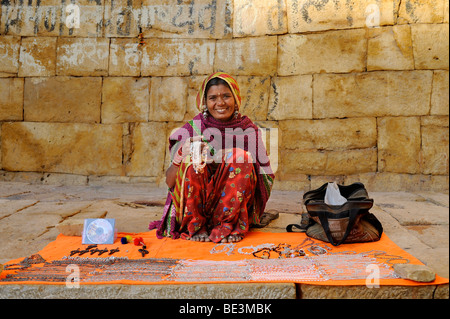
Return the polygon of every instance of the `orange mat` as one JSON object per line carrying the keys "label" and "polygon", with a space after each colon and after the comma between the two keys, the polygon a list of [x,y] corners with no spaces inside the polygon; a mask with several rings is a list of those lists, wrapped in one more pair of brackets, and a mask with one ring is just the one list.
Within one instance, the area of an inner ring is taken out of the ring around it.
{"label": "orange mat", "polygon": [[[105,248],[110,249],[119,248],[120,252],[114,253],[113,257],[126,257],[132,260],[138,260],[143,258],[141,254],[138,249],[143,248],[130,243],[122,245],[119,239],[126,235],[143,238],[149,252],[144,258],[169,258],[184,261],[188,265],[195,266],[197,262],[202,265],[242,265],[246,262],[264,264],[264,260],[254,257],[251,253],[253,247],[264,244],[270,245],[287,244],[295,247],[309,238],[303,233],[273,233],[252,231],[240,242],[231,245],[199,242],[193,242],[181,239],[174,240],[169,238],[157,239],[154,231],[135,234],[119,233],[116,242],[112,245],[97,245],[101,249]],[[264,276],[251,277],[241,280],[235,278],[232,282],[287,282],[304,283],[320,285],[367,285],[366,277],[371,273],[364,274],[358,278],[341,280],[343,277],[338,274],[327,274],[327,268],[333,272],[333,264],[326,265],[326,256],[332,256],[332,260],[344,260],[346,256],[356,256],[355,254],[366,254],[387,270],[392,272],[392,264],[401,263],[422,264],[420,261],[400,248],[383,233],[381,240],[373,243],[351,244],[344,244],[337,247],[315,240],[313,241],[323,247],[331,248],[325,254],[316,256],[310,253],[305,246],[304,250],[310,259],[314,261],[315,267],[321,275],[319,280],[310,279],[312,277],[298,275],[294,278],[272,277],[268,274]],[[83,249],[88,245],[81,245],[81,237],[59,235],[56,239],[37,253],[48,262],[61,260],[69,256],[70,252],[78,248]],[[220,279],[208,280],[208,270],[200,280],[167,280],[151,281],[129,280],[125,279],[112,281],[85,282],[81,280],[80,284],[163,284],[224,283],[231,282],[224,278]],[[423,283],[387,276],[389,278],[380,278],[378,284],[383,285],[400,285],[407,286],[448,284],[448,279],[437,276],[434,282]],[[65,282],[25,281],[5,281],[8,275],[15,274],[23,270],[4,270],[0,275],[0,284],[65,284]],[[279,259],[276,253],[271,252],[269,260],[283,264],[283,259],[287,265],[295,259],[300,262],[303,257]],[[108,257],[107,253],[98,257],[96,253],[92,256],[88,253],[80,257],[95,258],[101,258]],[[23,258],[7,262],[5,266],[21,262]],[[361,267],[349,261],[348,268]],[[42,267],[43,264],[37,264],[30,267]],[[201,267],[196,269],[208,269],[208,267]],[[316,261],[320,259],[320,264]]]}

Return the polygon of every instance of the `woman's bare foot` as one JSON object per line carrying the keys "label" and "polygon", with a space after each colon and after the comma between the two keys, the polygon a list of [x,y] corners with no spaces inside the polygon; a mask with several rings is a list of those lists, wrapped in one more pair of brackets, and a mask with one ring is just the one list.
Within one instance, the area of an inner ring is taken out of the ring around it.
{"label": "woman's bare foot", "polygon": [[222,243],[227,243],[227,242],[229,243],[238,242],[242,240],[243,238],[241,236],[237,235],[230,235],[227,237],[222,239],[221,242]]}
{"label": "woman's bare foot", "polygon": [[208,242],[210,242],[210,240],[207,232],[200,232],[202,233],[197,233],[190,238],[191,241]]}

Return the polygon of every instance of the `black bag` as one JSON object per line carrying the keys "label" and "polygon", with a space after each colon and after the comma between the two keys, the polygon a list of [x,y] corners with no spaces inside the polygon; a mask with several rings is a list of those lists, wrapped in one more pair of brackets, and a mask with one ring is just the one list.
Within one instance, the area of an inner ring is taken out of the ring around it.
{"label": "black bag", "polygon": [[369,209],[373,206],[373,199],[370,199],[366,190],[362,183],[356,183],[346,186],[342,185],[338,185],[340,194],[347,199],[347,202],[340,206],[328,205],[324,202],[325,194],[327,189],[328,183],[324,183],[320,188],[306,192],[303,197],[304,204],[307,210],[307,215],[308,221],[306,225],[302,220],[303,225],[291,224],[286,227],[287,232],[292,232],[293,227],[302,229],[306,229],[306,234],[313,238],[328,242],[335,246],[345,243],[368,242],[380,240],[383,230],[382,226],[379,221],[373,214],[369,213]]}

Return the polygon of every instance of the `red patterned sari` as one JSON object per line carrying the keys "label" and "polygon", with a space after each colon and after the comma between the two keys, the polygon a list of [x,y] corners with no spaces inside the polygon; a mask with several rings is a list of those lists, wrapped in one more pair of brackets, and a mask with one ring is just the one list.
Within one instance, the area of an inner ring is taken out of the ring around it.
{"label": "red patterned sari", "polygon": [[224,153],[222,162],[217,164],[208,164],[206,169],[201,173],[195,171],[191,163],[185,162],[180,167],[176,182],[174,198],[180,198],[180,202],[174,201],[181,206],[177,207],[177,221],[180,225],[181,237],[187,239],[197,233],[207,232],[211,241],[218,242],[230,235],[238,235],[244,237],[249,229],[249,216],[254,212],[252,208],[257,180],[250,153],[238,148],[233,148]]}

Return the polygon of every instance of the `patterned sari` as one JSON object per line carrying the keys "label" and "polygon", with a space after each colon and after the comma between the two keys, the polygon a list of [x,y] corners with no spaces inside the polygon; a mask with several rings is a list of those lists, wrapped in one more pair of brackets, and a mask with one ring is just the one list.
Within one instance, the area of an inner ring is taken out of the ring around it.
{"label": "patterned sari", "polygon": [[[174,154],[187,138],[195,136],[203,136],[203,141],[207,143],[210,149],[210,155],[215,156],[215,160],[207,165],[202,173],[195,171],[189,156],[184,159],[177,171],[175,187],[169,189],[162,220],[150,223],[149,229],[157,229],[156,234],[158,238],[167,237],[188,239],[195,234],[206,231],[213,242],[217,242],[230,235],[238,235],[242,237],[248,232],[250,225],[259,223],[271,191],[274,178],[268,157],[257,126],[246,116],[239,116],[225,123],[215,120],[211,115],[206,118],[200,113],[169,137],[169,151]],[[239,89],[233,78],[223,73],[216,73],[205,79],[197,98],[197,105],[200,110],[206,84],[212,77],[219,77],[228,81],[236,101],[240,106],[240,96]]]}

